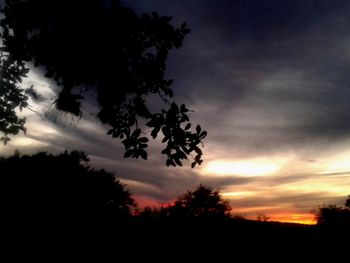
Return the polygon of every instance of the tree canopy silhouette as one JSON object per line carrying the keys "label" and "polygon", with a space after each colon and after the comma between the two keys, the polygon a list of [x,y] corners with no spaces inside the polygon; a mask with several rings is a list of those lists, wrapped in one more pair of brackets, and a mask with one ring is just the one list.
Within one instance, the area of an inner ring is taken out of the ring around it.
{"label": "tree canopy silhouette", "polygon": [[[190,31],[184,22],[180,27],[174,27],[171,23],[171,17],[158,15],[157,13],[137,15],[130,9],[121,5],[119,0],[75,0],[7,0],[3,12],[5,17],[1,22],[2,32],[1,75],[0,113],[6,117],[0,117],[0,131],[4,134],[2,141],[7,142],[10,136],[24,129],[24,120],[17,117],[15,109],[27,106],[27,96],[19,84],[28,71],[25,62],[30,62],[43,70],[46,77],[54,80],[61,89],[55,102],[57,109],[81,116],[81,103],[82,99],[91,100],[84,92],[88,90],[93,92],[99,106],[98,119],[109,127],[107,133],[114,138],[120,138],[125,147],[125,157],[142,158],[147,160],[148,132],[144,128],[148,127],[151,136],[154,140],[161,132],[163,136],[162,142],[166,144],[161,153],[167,156],[166,165],[171,166],[182,165],[182,161],[190,156],[193,158],[192,167],[202,163],[202,152],[199,146],[207,134],[198,124],[193,131],[188,115],[189,111],[184,104],[179,105],[168,100],[174,96],[171,86],[173,80],[165,78],[166,60],[170,50],[181,47],[184,38]],[[160,101],[164,103],[161,110],[153,109],[147,103],[151,95],[158,95]]]}
{"label": "tree canopy silhouette", "polygon": [[349,226],[350,224],[350,197],[349,195],[347,199],[344,206],[338,206],[333,204],[325,205],[320,206],[316,212],[315,213],[316,220],[318,225],[331,226],[342,226],[346,225]]}
{"label": "tree canopy silhouette", "polygon": [[43,152],[31,156],[16,154],[7,158],[0,158],[0,197],[1,211],[5,214],[4,210],[15,211],[15,214],[25,218],[31,217],[38,218],[42,216],[66,217],[83,216],[94,216],[110,218],[126,218],[131,216],[131,211],[136,205],[130,194],[118,180],[112,174],[102,170],[94,170],[87,165],[88,157],[82,152],[72,151],[74,152],[65,152],[57,155],[53,155]]}
{"label": "tree canopy silhouette", "polygon": [[174,216],[187,217],[199,217],[203,218],[224,217],[230,216],[229,215],[231,208],[228,200],[224,200],[219,192],[220,191],[215,190],[210,187],[202,185],[200,185],[193,191],[187,191],[187,193],[178,197],[174,204],[170,209],[170,214]]}

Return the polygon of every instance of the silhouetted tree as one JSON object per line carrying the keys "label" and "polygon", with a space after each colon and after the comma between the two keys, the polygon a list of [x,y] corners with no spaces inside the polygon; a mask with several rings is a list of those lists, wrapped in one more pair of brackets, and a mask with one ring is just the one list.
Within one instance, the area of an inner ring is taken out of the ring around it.
{"label": "silhouetted tree", "polygon": [[317,224],[320,225],[330,226],[343,225],[349,225],[350,223],[350,209],[348,205],[349,205],[349,198],[345,201],[345,206],[339,206],[331,204],[327,205],[323,205],[319,207],[317,211],[315,213],[315,219],[317,220]]}
{"label": "silhouetted tree", "polygon": [[102,170],[94,170],[87,165],[88,157],[83,153],[75,151],[71,152],[65,152],[57,155],[53,155],[43,152],[30,156],[16,154],[10,157],[0,159],[0,183],[1,209],[4,216],[10,212],[25,220],[32,218],[73,218],[75,217],[89,219],[89,217],[116,218],[125,219],[131,216],[131,211],[136,205],[130,194],[118,180],[112,174]]}
{"label": "silhouetted tree", "polygon": [[270,217],[268,216],[264,213],[258,213],[257,217],[257,221],[259,221],[266,222],[270,220]]}
{"label": "silhouetted tree", "polygon": [[228,217],[231,209],[230,205],[228,200],[224,200],[218,191],[204,185],[200,185],[198,188],[193,191],[189,191],[185,194],[178,197],[174,205],[170,207],[170,215],[178,217],[198,217],[203,218],[224,217]]}
{"label": "silhouetted tree", "polygon": [[[148,132],[141,129],[143,123],[150,128],[150,136],[155,139],[161,131],[164,137],[162,141],[166,146],[161,152],[167,156],[166,165],[171,166],[182,165],[182,161],[194,153],[192,167],[201,163],[202,150],[198,147],[207,133],[198,124],[193,132],[187,115],[189,111],[184,104],[180,106],[167,100],[173,96],[173,91],[170,87],[173,81],[165,78],[166,61],[169,51],[174,48],[180,48],[185,35],[190,32],[185,23],[176,29],[170,22],[172,17],[160,16],[156,13],[138,16],[132,10],[121,5],[120,0],[74,0],[7,0],[3,12],[5,18],[1,21],[3,46],[1,55],[2,79],[1,92],[0,111],[5,117],[0,118],[0,131],[4,134],[3,141],[8,142],[10,134],[17,134],[19,130],[24,130],[24,119],[19,119],[14,111],[17,107],[22,108],[27,106],[27,96],[18,84],[28,71],[24,62],[30,62],[43,69],[46,77],[54,79],[61,89],[55,102],[57,109],[81,116],[81,100],[85,98],[82,93],[88,90],[94,92],[100,109],[97,116],[100,121],[110,127],[107,133],[114,138],[120,138],[125,147],[125,157],[141,158],[147,159],[148,138],[143,135]],[[168,109],[152,110],[146,103],[150,95],[159,95],[161,101],[168,105]]]}
{"label": "silhouetted tree", "polygon": [[349,194],[347,200],[346,198],[345,206],[350,209],[350,196]]}

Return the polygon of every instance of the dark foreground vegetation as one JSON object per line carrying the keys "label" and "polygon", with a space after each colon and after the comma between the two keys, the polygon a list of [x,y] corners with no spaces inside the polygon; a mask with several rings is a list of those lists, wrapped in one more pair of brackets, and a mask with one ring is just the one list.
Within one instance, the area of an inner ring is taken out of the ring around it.
{"label": "dark foreground vegetation", "polygon": [[96,252],[97,248],[103,248],[103,255],[111,254],[115,258],[127,257],[131,259],[150,259],[159,253],[165,253],[169,258],[165,262],[173,262],[173,258],[194,256],[198,259],[216,255],[217,259],[241,255],[247,258],[273,258],[282,253],[283,257],[296,257],[300,255],[321,256],[320,252],[327,254],[347,246],[347,239],[349,235],[348,207],[324,206],[319,208],[317,216],[319,224],[312,226],[296,224],[235,219],[230,216],[230,207],[228,202],[223,200],[219,192],[209,187],[201,185],[196,189],[178,197],[173,205],[159,209],[147,208],[138,213],[136,209],[136,205],[131,195],[113,175],[103,170],[95,170],[88,166],[88,159],[85,154],[78,152],[67,152],[57,155],[39,153],[32,156],[23,156],[18,153],[10,157],[0,159],[0,170],[2,238],[6,241],[4,247],[11,247],[19,251],[42,256],[48,254],[52,257],[58,257],[69,251],[79,252],[85,255]]}

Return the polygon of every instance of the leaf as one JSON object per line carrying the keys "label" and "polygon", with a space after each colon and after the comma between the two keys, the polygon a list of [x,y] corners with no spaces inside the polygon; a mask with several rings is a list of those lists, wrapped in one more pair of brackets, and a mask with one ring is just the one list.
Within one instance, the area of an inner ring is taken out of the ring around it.
{"label": "leaf", "polygon": [[162,129],[162,131],[165,137],[170,136],[170,134],[168,128],[165,126],[163,126]]}
{"label": "leaf", "polygon": [[139,129],[137,129],[133,132],[131,136],[137,138],[139,137],[141,133],[141,129],[137,128]]}
{"label": "leaf", "polygon": [[187,159],[187,157],[185,153],[183,151],[179,150],[179,153],[178,151],[180,158],[185,159]]}
{"label": "leaf", "polygon": [[185,106],[183,103],[180,108],[180,111],[183,112],[188,112],[189,111]]}
{"label": "leaf", "polygon": [[154,119],[150,120],[150,121],[146,123],[146,126],[151,127],[155,127],[156,125],[156,121]]}
{"label": "leaf", "polygon": [[114,131],[114,129],[110,129],[107,133],[107,135],[111,135]]}
{"label": "leaf", "polygon": [[183,150],[187,155],[191,153],[190,152],[189,149],[185,146],[181,145],[181,147]]}
{"label": "leaf", "polygon": [[147,152],[143,149],[139,149],[139,154],[141,157],[142,158],[146,160],[147,160]]}
{"label": "leaf", "polygon": [[167,159],[166,164],[166,166],[170,166],[170,159]]}
{"label": "leaf", "polygon": [[176,167],[176,165],[173,160],[174,159],[167,159],[166,164],[167,166],[171,166]]}
{"label": "leaf", "polygon": [[183,120],[185,121],[189,121],[189,119],[188,115],[184,114],[182,114]]}
{"label": "leaf", "polygon": [[159,133],[160,129],[160,126],[159,126],[157,127],[156,127],[152,130],[151,135],[153,138],[154,140],[156,138],[158,133]]}
{"label": "leaf", "polygon": [[141,143],[146,143],[150,140],[149,139],[145,137],[142,137],[138,139],[138,142]]}
{"label": "leaf", "polygon": [[207,135],[207,131],[203,131],[200,135],[201,140],[202,139],[206,137]]}
{"label": "leaf", "polygon": [[134,154],[134,150],[130,149],[126,151],[124,155],[124,158],[128,158],[132,155]]}
{"label": "leaf", "polygon": [[174,159],[177,165],[178,165],[182,167],[182,164],[180,160],[178,159]]}
{"label": "leaf", "polygon": [[27,129],[24,127],[20,127],[20,128],[23,132],[26,137],[27,135]]}
{"label": "leaf", "polygon": [[112,135],[113,138],[117,138],[120,137],[120,132],[119,131],[115,131]]}
{"label": "leaf", "polygon": [[185,126],[185,130],[186,130],[190,129],[191,125],[191,123],[189,123]]}
{"label": "leaf", "polygon": [[164,142],[168,141],[169,137],[164,137],[162,141],[162,143],[166,143]]}
{"label": "leaf", "polygon": [[196,165],[196,162],[192,162],[191,165],[192,170]]}
{"label": "leaf", "polygon": [[200,125],[197,125],[196,128],[196,132],[199,134],[201,132],[201,128]]}

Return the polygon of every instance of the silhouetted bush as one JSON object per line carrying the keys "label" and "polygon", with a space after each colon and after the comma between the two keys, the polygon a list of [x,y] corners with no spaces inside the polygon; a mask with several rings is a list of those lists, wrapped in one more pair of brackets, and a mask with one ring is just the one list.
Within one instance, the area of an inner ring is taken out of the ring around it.
{"label": "silhouetted bush", "polygon": [[82,152],[73,151],[54,155],[43,152],[35,154],[31,156],[16,154],[10,157],[0,159],[0,175],[1,209],[4,215],[8,216],[15,217],[24,221],[29,220],[64,220],[68,221],[73,220],[93,220],[93,218],[120,219],[128,219],[131,215],[131,210],[135,207],[135,203],[130,194],[119,181],[115,178],[113,174],[109,173],[104,170],[97,170],[93,169],[88,166],[88,157]]}
{"label": "silhouetted bush", "polygon": [[193,191],[189,191],[185,194],[178,197],[174,205],[170,209],[170,215],[178,217],[228,217],[231,209],[230,205],[228,200],[224,200],[218,191],[214,190],[210,187],[201,185]]}
{"label": "silhouetted bush", "polygon": [[178,224],[196,222],[213,222],[219,219],[231,219],[230,212],[231,208],[228,200],[224,200],[218,191],[203,185],[199,185],[195,190],[191,191],[189,190],[185,194],[178,196],[174,204],[170,204],[159,208],[153,207],[145,207],[139,214],[138,218],[146,222],[170,222]]}
{"label": "silhouetted bush", "polygon": [[350,198],[348,198],[345,203],[345,206],[339,206],[330,204],[328,205],[321,205],[315,213],[316,220],[318,225],[329,226],[343,226],[345,225],[350,226],[350,208],[349,206],[350,202]]}

